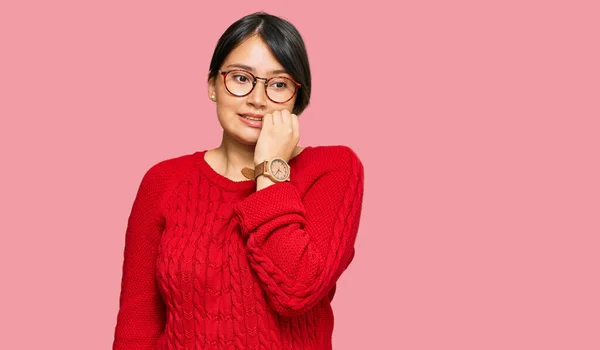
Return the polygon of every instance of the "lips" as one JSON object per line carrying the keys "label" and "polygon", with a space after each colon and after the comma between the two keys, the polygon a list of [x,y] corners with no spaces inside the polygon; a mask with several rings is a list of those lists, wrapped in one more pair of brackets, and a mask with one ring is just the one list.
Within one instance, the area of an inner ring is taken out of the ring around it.
{"label": "lips", "polygon": [[239,118],[240,116],[240,121],[250,127],[259,129],[261,128],[263,123],[262,119],[263,118],[259,116],[260,119],[249,119],[245,117],[246,115],[251,116],[253,115],[251,114],[247,114],[241,115],[243,114],[238,114]]}
{"label": "lips", "polygon": [[258,118],[262,119],[263,117],[263,115],[248,113],[243,113],[245,114],[240,114],[240,115],[254,118]]}

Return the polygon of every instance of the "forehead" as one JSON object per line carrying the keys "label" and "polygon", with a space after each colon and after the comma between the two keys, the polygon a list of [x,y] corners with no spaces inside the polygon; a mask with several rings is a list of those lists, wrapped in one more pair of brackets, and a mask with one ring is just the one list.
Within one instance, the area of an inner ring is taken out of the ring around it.
{"label": "forehead", "polygon": [[230,52],[228,56],[223,63],[224,67],[231,64],[238,64],[248,66],[254,68],[254,73],[263,74],[276,70],[283,70],[283,67],[272,54],[270,49],[266,43],[258,36],[252,36],[243,42]]}

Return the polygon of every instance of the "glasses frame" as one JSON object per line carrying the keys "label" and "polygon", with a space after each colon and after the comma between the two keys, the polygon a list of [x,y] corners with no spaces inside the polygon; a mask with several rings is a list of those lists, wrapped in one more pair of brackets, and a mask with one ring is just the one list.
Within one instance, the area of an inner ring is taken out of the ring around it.
{"label": "glasses frame", "polygon": [[[277,76],[269,78],[265,78],[256,76],[252,73],[246,70],[242,69],[234,69],[226,71],[219,70],[219,72],[223,78],[223,84],[226,90],[232,95],[238,97],[244,97],[250,94],[254,89],[259,79],[264,80],[264,84],[265,94],[269,100],[275,103],[281,104],[289,102],[296,95],[298,91],[301,87],[301,84],[297,82],[293,79],[285,76]],[[296,89],[292,95],[288,100],[281,102],[273,100],[269,95],[267,91],[268,84],[271,80],[276,78],[283,78],[287,79],[291,81],[296,85]],[[248,74],[253,77],[252,86],[251,90],[247,93],[243,95],[233,94],[227,87],[226,82],[226,78],[228,74],[233,72],[243,72]]]}

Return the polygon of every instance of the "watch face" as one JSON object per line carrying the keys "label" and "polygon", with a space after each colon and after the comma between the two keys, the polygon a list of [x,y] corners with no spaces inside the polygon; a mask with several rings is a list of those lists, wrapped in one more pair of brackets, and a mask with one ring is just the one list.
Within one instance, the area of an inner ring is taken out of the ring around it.
{"label": "watch face", "polygon": [[283,160],[279,159],[274,159],[270,164],[270,171],[273,176],[279,180],[283,181],[284,180],[289,176],[289,168],[285,162]]}

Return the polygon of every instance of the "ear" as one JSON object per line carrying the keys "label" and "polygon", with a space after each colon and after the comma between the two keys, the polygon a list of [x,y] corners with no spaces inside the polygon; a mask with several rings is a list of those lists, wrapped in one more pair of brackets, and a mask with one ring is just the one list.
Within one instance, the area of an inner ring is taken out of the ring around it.
{"label": "ear", "polygon": [[210,78],[210,80],[208,82],[208,96],[211,101],[215,102],[216,100],[217,92],[216,94],[216,89],[215,78]]}

